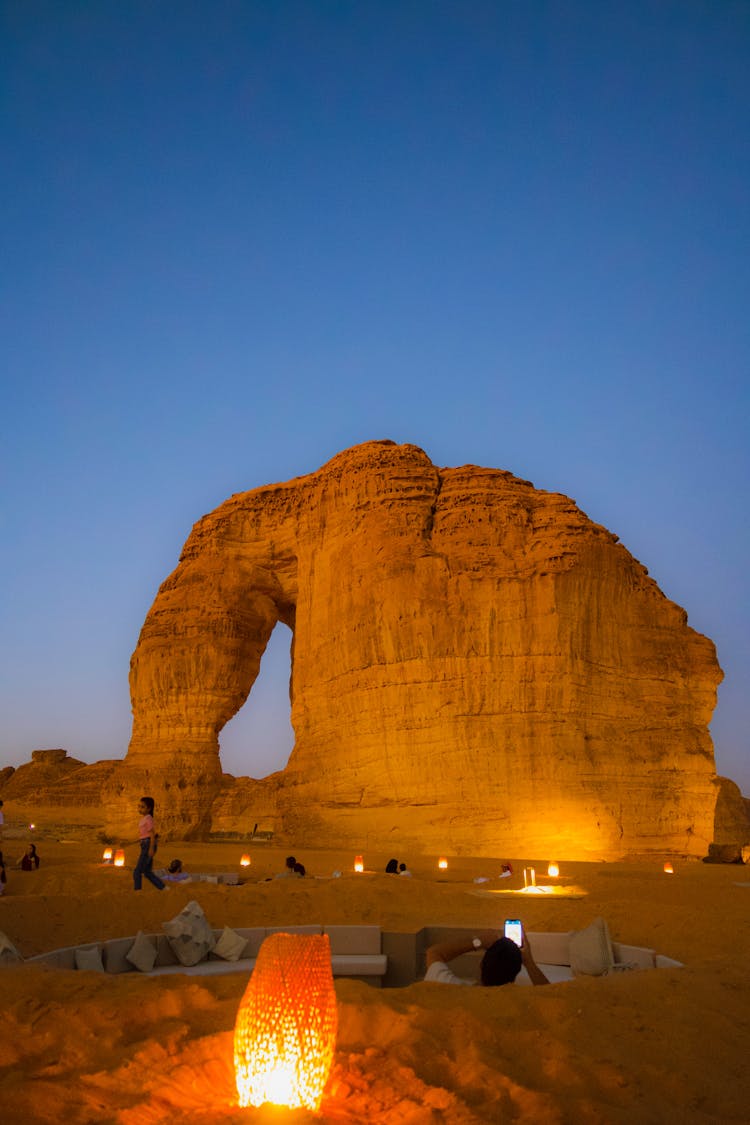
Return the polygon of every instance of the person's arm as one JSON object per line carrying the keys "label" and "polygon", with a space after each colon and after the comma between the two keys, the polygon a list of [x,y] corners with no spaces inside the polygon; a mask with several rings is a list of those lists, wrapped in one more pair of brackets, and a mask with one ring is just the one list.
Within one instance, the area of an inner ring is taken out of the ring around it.
{"label": "person's arm", "polygon": [[529,943],[525,935],[521,951],[524,966],[533,985],[543,985],[549,983],[548,979],[536,963],[532,954]]}
{"label": "person's arm", "polygon": [[428,968],[435,962],[442,962],[446,963],[463,954],[473,952],[478,948],[488,949],[501,935],[493,930],[476,935],[482,944],[478,947],[474,946],[473,939],[460,939],[456,941],[439,943],[434,944],[426,950],[426,964]]}

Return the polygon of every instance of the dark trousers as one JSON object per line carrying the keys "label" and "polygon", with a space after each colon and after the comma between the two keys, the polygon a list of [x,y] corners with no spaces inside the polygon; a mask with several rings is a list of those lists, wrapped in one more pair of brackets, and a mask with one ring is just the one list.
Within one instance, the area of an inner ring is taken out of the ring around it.
{"label": "dark trousers", "polygon": [[140,841],[140,853],[137,862],[133,871],[134,889],[139,891],[142,886],[142,877],[148,879],[157,889],[162,890],[165,888],[164,882],[157,876],[153,872],[153,857],[149,855],[150,839],[147,837]]}

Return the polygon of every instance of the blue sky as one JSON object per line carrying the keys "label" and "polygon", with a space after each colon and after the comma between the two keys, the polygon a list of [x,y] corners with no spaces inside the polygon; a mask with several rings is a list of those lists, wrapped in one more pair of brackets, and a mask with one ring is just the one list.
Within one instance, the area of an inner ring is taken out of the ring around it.
{"label": "blue sky", "polygon": [[[748,594],[748,414],[750,378],[750,4],[726,2],[282,2],[18,2],[0,3],[0,193],[2,429],[0,764],[21,764],[35,748],[62,746],[85,761],[125,756],[130,730],[127,666],[148,608],[195,521],[233,493],[311,471],[352,443],[387,437],[420,445],[437,465],[492,465],[573,497],[590,517],[611,529],[715,644],[726,676],[713,725],[718,770],[750,792],[750,598]],[[221,737],[224,769],[259,776],[284,764],[292,743],[288,711],[289,633],[276,629],[250,701]]]}

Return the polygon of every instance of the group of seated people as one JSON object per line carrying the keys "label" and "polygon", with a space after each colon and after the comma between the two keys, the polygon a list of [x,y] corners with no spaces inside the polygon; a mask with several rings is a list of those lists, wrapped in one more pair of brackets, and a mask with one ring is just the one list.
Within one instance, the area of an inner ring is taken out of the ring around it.
{"label": "group of seated people", "polygon": [[412,873],[407,867],[406,863],[402,862],[401,863],[395,858],[391,858],[386,865],[385,869],[385,873],[390,874],[397,874],[402,876],[411,877]]}
{"label": "group of seated people", "polygon": [[300,877],[305,877],[306,873],[306,869],[302,863],[297,861],[296,856],[287,856],[285,862],[285,868],[275,876],[275,878]]}

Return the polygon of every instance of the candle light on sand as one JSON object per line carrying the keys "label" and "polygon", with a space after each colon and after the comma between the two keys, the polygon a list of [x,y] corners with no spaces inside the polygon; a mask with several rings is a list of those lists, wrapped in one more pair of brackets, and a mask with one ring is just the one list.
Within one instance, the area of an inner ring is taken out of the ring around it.
{"label": "candle light on sand", "polygon": [[114,866],[123,867],[125,862],[125,854],[122,849],[118,849],[115,853],[114,860]]}
{"label": "candle light on sand", "polygon": [[327,935],[293,935],[278,933],[267,937],[259,951],[255,967],[240,1005],[234,1030],[234,1054],[235,1078],[240,1107],[259,1106],[266,1102],[294,1109],[303,1108],[317,1113],[334,1058],[337,1029],[337,1006],[331,966],[329,939]]}
{"label": "candle light on sand", "polygon": [[673,866],[671,862],[668,861],[663,864],[663,871],[666,873],[673,874],[674,870]]}
{"label": "candle light on sand", "polygon": [[240,862],[240,866],[246,867],[251,865],[251,858],[249,854],[245,853],[241,857]]}
{"label": "candle light on sand", "polygon": [[362,873],[364,870],[363,855],[356,855],[354,861],[354,872]]}
{"label": "candle light on sand", "polygon": [[548,871],[547,873],[549,877],[555,877],[559,876],[559,868],[558,864],[554,862],[550,862],[548,867]]}
{"label": "candle light on sand", "polygon": [[113,851],[111,847],[106,847],[102,855],[103,862],[108,863],[112,862],[113,855]]}
{"label": "candle light on sand", "polygon": [[438,868],[441,870],[446,870],[448,867],[448,861],[446,857],[440,857],[438,860]]}

